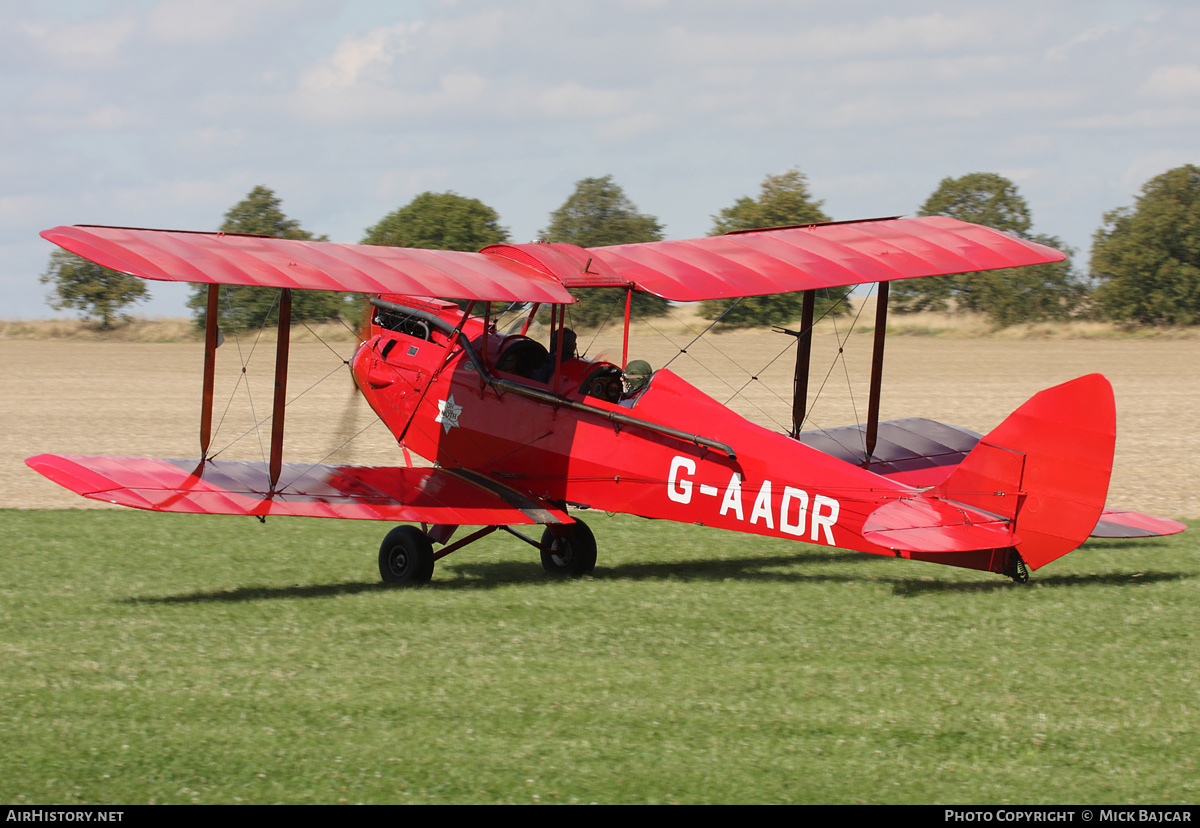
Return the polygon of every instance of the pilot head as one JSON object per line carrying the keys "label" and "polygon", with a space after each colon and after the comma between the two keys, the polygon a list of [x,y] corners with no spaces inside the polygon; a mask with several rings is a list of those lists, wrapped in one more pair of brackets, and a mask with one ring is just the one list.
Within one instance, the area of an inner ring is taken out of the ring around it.
{"label": "pilot head", "polygon": [[652,371],[651,367],[647,361],[638,359],[629,362],[625,369],[626,389],[628,393],[632,393],[642,389],[648,381]]}

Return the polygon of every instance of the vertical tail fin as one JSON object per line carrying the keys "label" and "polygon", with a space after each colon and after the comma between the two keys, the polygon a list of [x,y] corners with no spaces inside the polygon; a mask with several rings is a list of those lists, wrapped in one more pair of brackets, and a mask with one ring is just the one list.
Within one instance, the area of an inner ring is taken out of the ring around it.
{"label": "vertical tail fin", "polygon": [[1030,569],[1037,569],[1078,547],[1090,535],[1103,511],[1112,469],[1115,444],[1115,406],[1111,384],[1101,374],[1091,374],[1038,393],[987,435],[944,482],[928,492],[930,496],[963,503],[1010,519],[1018,539],[1017,550]]}

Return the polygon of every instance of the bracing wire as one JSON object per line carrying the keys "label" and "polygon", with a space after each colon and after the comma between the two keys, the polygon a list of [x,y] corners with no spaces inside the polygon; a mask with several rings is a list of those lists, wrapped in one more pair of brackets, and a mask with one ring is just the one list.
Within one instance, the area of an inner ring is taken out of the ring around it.
{"label": "bracing wire", "polygon": [[618,306],[619,302],[614,302],[610,307],[608,313],[599,326],[597,326],[593,336],[584,350],[581,355],[585,355],[590,352],[592,347],[595,343],[600,334],[608,324]]}
{"label": "bracing wire", "polygon": [[[713,371],[704,361],[696,359],[697,363],[732,392],[724,404],[727,406],[740,396],[778,427],[784,427],[777,419],[751,399],[743,396],[743,392],[755,381],[761,381],[761,376],[793,346],[789,343],[755,372],[746,370],[741,363],[731,357],[709,340],[707,344],[717,353],[746,373],[749,379],[741,386],[736,388]],[[814,400],[814,404],[821,394],[832,372],[841,360],[849,384],[848,369],[845,368],[844,347],[862,312],[863,306],[859,307],[854,320],[843,337],[837,329],[835,310],[848,299],[848,294],[838,298],[813,322],[814,326],[827,317],[832,317],[838,344],[838,352],[831,363]],[[693,345],[707,334],[722,318],[736,307],[742,300],[738,298],[663,366],[668,366],[683,354],[688,354]],[[785,404],[789,402],[769,385],[762,384],[777,400]],[[805,418],[806,423],[811,417],[812,406],[808,406]],[[670,337],[650,325],[653,330],[671,342]],[[851,387],[851,403],[854,407],[853,392]]]}
{"label": "bracing wire", "polygon": [[[219,429],[243,380],[246,384],[246,390],[251,412],[252,426],[218,450],[209,456],[214,458],[240,442],[252,433],[258,438],[260,453],[265,462],[265,449],[262,442],[261,430],[271,417],[258,418],[249,386],[248,367],[271,312],[276,308],[274,304],[266,313],[249,353],[243,360],[236,324],[231,323],[231,328],[238,351],[241,370],[214,435]],[[349,359],[343,357],[338,351],[304,320],[300,320],[300,324],[319,342],[339,359],[339,365],[332,369],[285,402],[285,408],[290,407],[297,401],[349,365]],[[372,422],[330,451],[322,461],[343,448],[361,434],[377,424],[377,420]],[[339,318],[342,323],[357,339],[358,331],[350,328]]]}
{"label": "bracing wire", "polygon": [[680,356],[687,353],[689,348],[705,335],[729,313],[740,304],[744,297],[741,297],[737,299],[708,325],[701,333],[696,335],[693,339],[664,365],[664,368],[668,367]]}
{"label": "bracing wire", "polygon": [[[247,369],[260,340],[270,314],[277,307],[281,293],[277,293],[274,302],[266,312],[258,328],[257,333],[248,353],[243,359],[240,339],[235,319],[234,309],[229,291],[226,287],[222,292],[230,312],[230,326],[233,334],[241,369],[239,377],[232,390],[221,417],[213,433],[213,440],[219,432],[239,387],[244,380],[247,398],[251,411],[251,419],[255,424],[254,429],[257,433],[261,457],[266,463],[266,453],[258,427],[258,420],[251,391]],[[230,443],[218,451],[211,454],[210,457],[215,457],[234,443]],[[242,434],[234,442],[241,440],[246,434]]]}
{"label": "bracing wire", "polygon": [[[857,410],[844,356],[844,346],[857,324],[865,307],[866,303],[862,301],[843,339],[837,331],[835,319],[835,335],[838,339],[838,351],[824,377],[812,404],[806,412],[805,422],[809,422],[812,418],[812,412],[827,382],[840,361],[844,371],[855,421],[858,422]],[[865,455],[865,432],[859,431],[861,447]],[[837,443],[847,450],[852,448],[840,442]],[[874,287],[869,290],[873,291]]]}

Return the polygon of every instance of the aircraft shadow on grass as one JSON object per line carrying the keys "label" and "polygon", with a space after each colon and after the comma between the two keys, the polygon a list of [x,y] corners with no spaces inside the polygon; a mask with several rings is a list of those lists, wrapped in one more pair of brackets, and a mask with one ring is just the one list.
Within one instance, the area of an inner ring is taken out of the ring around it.
{"label": "aircraft shadow on grass", "polygon": [[1023,585],[1010,582],[985,582],[981,581],[959,582],[946,582],[899,580],[894,581],[894,594],[904,597],[941,593],[978,593],[1027,588],[1063,588],[1093,586],[1127,587],[1143,584],[1175,581],[1194,577],[1193,573],[1179,572],[1140,572],[1136,573],[1109,573],[1075,574],[1056,576],[1042,576]]}
{"label": "aircraft shadow on grass", "polygon": [[[1095,586],[1124,586],[1173,581],[1194,576],[1188,572],[1100,573],[1040,577],[1028,585],[991,581],[950,582],[909,578],[882,577],[872,573],[822,573],[791,568],[832,563],[878,564],[855,553],[836,553],[657,563],[630,563],[602,568],[593,578],[597,580],[652,581],[755,581],[783,583],[870,583],[891,584],[895,596],[906,597],[943,593],[950,594],[990,592],[1034,586],[1044,588]],[[371,581],[286,586],[249,586],[217,591],[200,591],[175,595],[126,598],[123,603],[181,604],[232,603],[272,600],[315,599],[396,590],[392,585]],[[435,579],[425,588],[443,591],[489,590],[512,584],[543,584],[550,588],[563,580],[548,578],[536,562],[508,561],[456,564],[442,570],[456,577]]]}
{"label": "aircraft shadow on grass", "polygon": [[[779,581],[837,581],[860,580],[852,577],[817,575],[762,570],[768,568],[820,563],[845,562],[865,562],[860,554],[846,553],[800,555],[662,563],[634,563],[605,567],[594,577],[605,580],[698,580],[719,581],[729,579]],[[287,587],[241,587],[227,590],[194,592],[176,595],[127,598],[126,603],[183,604],[212,602],[223,603],[279,599],[324,598],[368,592],[393,591],[394,585],[372,581],[331,584],[296,585]],[[432,580],[427,588],[442,590],[488,590],[512,584],[560,584],[562,579],[548,577],[536,560],[450,564],[440,571],[457,576]]]}

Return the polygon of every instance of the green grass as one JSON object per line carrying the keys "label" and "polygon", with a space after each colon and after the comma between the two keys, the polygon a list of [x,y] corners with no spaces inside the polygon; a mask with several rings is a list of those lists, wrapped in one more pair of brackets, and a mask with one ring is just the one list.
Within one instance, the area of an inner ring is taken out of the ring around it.
{"label": "green grass", "polygon": [[1193,537],[1090,544],[1016,586],[997,576],[623,517],[592,516],[601,558],[593,580],[547,581],[532,548],[497,534],[440,562],[431,586],[408,591],[378,584],[374,553],[387,527],[379,524],[293,519],[255,520],[110,511],[0,512],[0,804],[318,802],[468,803],[818,802],[823,803],[1197,803],[1200,799],[1200,687],[1196,647],[1200,618],[1200,563]]}

